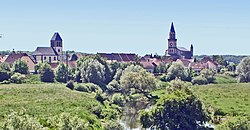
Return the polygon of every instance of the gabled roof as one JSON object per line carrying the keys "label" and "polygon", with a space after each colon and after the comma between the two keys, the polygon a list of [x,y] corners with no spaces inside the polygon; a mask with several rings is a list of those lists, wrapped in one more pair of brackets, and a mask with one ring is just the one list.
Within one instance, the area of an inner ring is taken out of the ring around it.
{"label": "gabled roof", "polygon": [[62,39],[59,34],[58,32],[55,32],[52,38],[51,39],[51,40],[62,41]]}
{"label": "gabled roof", "polygon": [[28,56],[29,58],[28,54],[24,53],[11,53],[6,59],[4,62],[9,64],[13,64],[15,61],[20,59],[24,56]]}
{"label": "gabled roof", "polygon": [[37,47],[35,51],[32,55],[42,55],[53,56],[57,56],[58,55],[55,50],[51,47]]}
{"label": "gabled roof", "polygon": [[173,22],[172,22],[170,30],[170,32],[175,32],[174,26]]}
{"label": "gabled roof", "polygon": [[108,60],[122,62],[130,62],[135,60],[136,54],[134,54],[128,53],[130,54],[124,53],[96,53],[98,54],[102,57],[107,59]]}
{"label": "gabled roof", "polygon": [[140,63],[143,67],[145,69],[153,69],[157,66],[151,62],[145,61],[141,61]]}
{"label": "gabled roof", "polygon": [[179,50],[184,51],[189,51],[189,50],[183,47],[178,47]]}

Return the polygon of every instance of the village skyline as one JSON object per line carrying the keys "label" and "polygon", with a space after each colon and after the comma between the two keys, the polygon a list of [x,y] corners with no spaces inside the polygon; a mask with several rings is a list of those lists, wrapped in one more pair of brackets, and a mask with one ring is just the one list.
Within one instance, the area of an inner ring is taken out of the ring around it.
{"label": "village skyline", "polygon": [[175,22],[175,27],[177,34],[178,44],[185,47],[189,47],[192,43],[195,47],[194,55],[208,55],[219,54],[246,55],[250,54],[247,47],[250,42],[248,35],[250,32],[249,6],[250,5],[248,1],[235,2],[231,1],[227,2],[220,1],[200,2],[193,1],[185,2],[163,1],[154,2],[146,1],[129,1],[125,2],[107,1],[103,2],[77,1],[72,2],[64,1],[46,1],[35,2],[27,0],[28,1],[5,1],[1,2],[1,16],[0,33],[2,38],[0,39],[1,51],[8,50],[33,51],[38,46],[47,46],[52,33],[58,32],[63,36],[65,50],[73,50],[77,52],[90,53],[117,53],[135,53],[140,55],[151,54],[155,54],[164,55],[168,45],[167,41],[170,23]]}

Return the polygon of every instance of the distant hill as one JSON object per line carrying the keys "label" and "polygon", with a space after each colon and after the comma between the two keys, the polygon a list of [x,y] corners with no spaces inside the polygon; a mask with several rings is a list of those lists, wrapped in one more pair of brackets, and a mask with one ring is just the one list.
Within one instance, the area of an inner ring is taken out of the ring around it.
{"label": "distant hill", "polygon": [[[246,57],[248,56],[240,55],[220,55],[224,58],[223,59],[229,62],[233,62],[237,64],[241,62],[240,61],[245,57]],[[212,55],[195,55],[195,57],[197,60],[201,60],[202,58],[207,57],[207,56],[212,57]]]}

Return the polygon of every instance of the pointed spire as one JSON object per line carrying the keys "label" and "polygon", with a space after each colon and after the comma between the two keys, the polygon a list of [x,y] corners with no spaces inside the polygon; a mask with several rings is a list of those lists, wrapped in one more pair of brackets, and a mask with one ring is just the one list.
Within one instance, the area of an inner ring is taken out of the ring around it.
{"label": "pointed spire", "polygon": [[170,32],[175,32],[174,25],[172,21]]}
{"label": "pointed spire", "polygon": [[51,40],[55,40],[62,41],[62,39],[59,34],[58,32],[55,32]]}

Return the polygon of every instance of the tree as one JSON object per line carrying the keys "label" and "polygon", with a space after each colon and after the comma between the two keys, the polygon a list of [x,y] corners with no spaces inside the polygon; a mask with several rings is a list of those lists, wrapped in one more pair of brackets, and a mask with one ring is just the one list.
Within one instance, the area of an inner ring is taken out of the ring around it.
{"label": "tree", "polygon": [[143,126],[143,128],[149,127],[149,123],[151,125],[150,128],[154,126],[162,130],[166,130],[170,129],[171,130],[175,129],[178,130],[178,129],[183,130],[196,130],[200,128],[207,120],[207,115],[203,109],[202,106],[202,102],[192,94],[187,94],[186,92],[180,91],[177,90],[172,93],[169,94],[159,100],[149,112],[143,111],[141,112],[140,121]]}
{"label": "tree", "polygon": [[3,80],[8,80],[10,77],[10,69],[9,65],[4,63],[0,63],[0,82],[5,81]]}
{"label": "tree", "polygon": [[249,82],[250,80],[250,57],[245,57],[247,58],[243,58],[241,62],[239,64],[236,69],[236,72],[239,74],[238,79],[239,82]]}
{"label": "tree", "polygon": [[170,66],[170,64],[161,63],[156,67],[155,72],[156,73],[167,73],[167,71]]}
{"label": "tree", "polygon": [[169,68],[167,71],[167,74],[170,80],[172,80],[176,78],[178,78],[182,80],[186,80],[187,76],[187,72],[186,72],[184,67],[183,64],[182,64],[178,62],[174,62]]}
{"label": "tree", "polygon": [[42,62],[38,62],[35,66],[35,68],[34,66],[35,72],[36,74],[40,73],[41,69],[41,68],[43,64]]}
{"label": "tree", "polygon": [[147,98],[151,89],[152,90],[156,88],[156,80],[153,74],[150,73],[145,70],[142,70],[138,72],[129,72],[125,73],[121,76],[120,83],[122,88],[124,92],[128,95],[135,93],[139,93],[144,94]]}
{"label": "tree", "polygon": [[20,60],[15,61],[13,65],[13,71],[16,72],[23,74],[28,74],[28,70],[29,70],[28,66],[26,62],[19,59]]}
{"label": "tree", "polygon": [[55,78],[54,72],[51,68],[51,67],[48,63],[44,63],[41,68],[41,73],[40,71],[41,76],[40,74],[41,81],[46,82],[54,82],[54,78]]}
{"label": "tree", "polygon": [[90,59],[83,61],[83,65],[81,67],[81,78],[82,82],[87,83],[94,83],[100,85],[103,83],[104,83],[105,79],[105,73],[104,66],[96,60],[94,59]]}
{"label": "tree", "polygon": [[67,81],[66,82],[67,78],[66,77],[67,75],[68,77],[67,72],[68,71],[65,64],[64,63],[60,63],[57,68],[56,71],[55,75],[55,79],[59,82],[63,82],[66,83]]}

